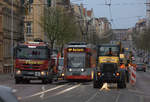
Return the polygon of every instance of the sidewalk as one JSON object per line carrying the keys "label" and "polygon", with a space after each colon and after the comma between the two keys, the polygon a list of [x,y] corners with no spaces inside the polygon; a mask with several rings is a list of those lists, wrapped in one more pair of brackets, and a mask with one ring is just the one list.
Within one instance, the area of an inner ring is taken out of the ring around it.
{"label": "sidewalk", "polygon": [[10,75],[12,74],[0,74],[0,82],[11,80],[13,80],[13,76]]}

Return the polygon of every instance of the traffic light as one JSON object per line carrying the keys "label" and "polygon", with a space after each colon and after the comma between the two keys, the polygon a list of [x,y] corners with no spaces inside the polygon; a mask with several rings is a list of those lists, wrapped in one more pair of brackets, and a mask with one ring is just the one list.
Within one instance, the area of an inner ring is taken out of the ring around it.
{"label": "traffic light", "polygon": [[51,5],[51,0],[47,0],[47,4],[49,8]]}

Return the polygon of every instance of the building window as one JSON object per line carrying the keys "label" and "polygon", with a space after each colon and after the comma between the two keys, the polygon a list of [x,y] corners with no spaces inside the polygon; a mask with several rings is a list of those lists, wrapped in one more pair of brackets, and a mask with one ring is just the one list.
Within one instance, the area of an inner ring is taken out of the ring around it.
{"label": "building window", "polygon": [[27,22],[26,27],[26,34],[28,35],[32,35],[32,22]]}
{"label": "building window", "polygon": [[32,12],[32,9],[31,4],[28,9],[29,14],[33,13]]}

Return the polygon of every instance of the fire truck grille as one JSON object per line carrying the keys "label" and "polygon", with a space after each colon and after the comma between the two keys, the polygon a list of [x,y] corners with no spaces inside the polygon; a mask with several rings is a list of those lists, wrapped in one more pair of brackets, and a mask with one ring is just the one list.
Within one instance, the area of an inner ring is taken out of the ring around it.
{"label": "fire truck grille", "polygon": [[40,66],[40,64],[22,64],[25,66]]}
{"label": "fire truck grille", "polygon": [[40,67],[40,65],[38,64],[23,64],[23,68],[28,69],[39,69]]}

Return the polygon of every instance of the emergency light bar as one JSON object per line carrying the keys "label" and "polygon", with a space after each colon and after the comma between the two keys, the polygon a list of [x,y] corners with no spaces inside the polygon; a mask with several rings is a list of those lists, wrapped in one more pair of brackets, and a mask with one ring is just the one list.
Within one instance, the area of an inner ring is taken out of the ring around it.
{"label": "emergency light bar", "polygon": [[28,44],[40,44],[40,42],[28,42]]}
{"label": "emergency light bar", "polygon": [[80,47],[84,48],[82,47],[87,47],[87,45],[68,45],[68,47],[78,47],[78,48]]}
{"label": "emergency light bar", "polygon": [[36,48],[36,46],[28,46],[28,48]]}

